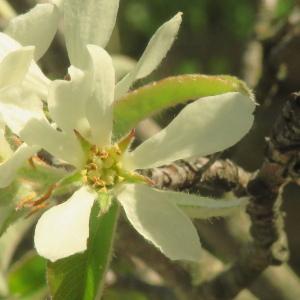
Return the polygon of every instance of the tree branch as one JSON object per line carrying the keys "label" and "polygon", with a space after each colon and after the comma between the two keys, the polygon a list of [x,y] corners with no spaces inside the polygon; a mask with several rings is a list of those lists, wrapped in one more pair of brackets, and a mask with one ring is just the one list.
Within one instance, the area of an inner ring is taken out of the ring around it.
{"label": "tree branch", "polygon": [[275,125],[267,146],[266,158],[261,168],[249,182],[247,188],[252,197],[247,209],[249,215],[251,220],[251,226],[250,231],[253,241],[242,253],[238,259],[229,269],[222,273],[212,280],[199,287],[199,294],[203,295],[205,299],[231,299],[237,295],[243,288],[248,287],[269,265],[280,265],[286,262],[289,258],[289,254],[286,236],[284,230],[284,218],[281,210],[282,198],[281,199],[282,190],[291,178],[297,181],[299,180],[299,158],[300,124],[299,120],[300,112],[300,106],[299,95],[295,94],[294,99],[290,99],[285,105],[282,112]]}

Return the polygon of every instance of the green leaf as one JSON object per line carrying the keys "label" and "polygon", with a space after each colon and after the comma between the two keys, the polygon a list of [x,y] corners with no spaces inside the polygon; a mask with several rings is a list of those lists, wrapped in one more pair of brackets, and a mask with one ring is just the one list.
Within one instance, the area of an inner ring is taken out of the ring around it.
{"label": "green leaf", "polygon": [[229,76],[185,75],[170,77],[137,89],[129,93],[116,102],[114,110],[114,118],[115,122],[114,127],[114,134],[117,138],[126,134],[129,130],[133,128],[142,120],[153,115],[163,109],[192,100],[207,96],[211,96],[231,92],[240,92],[253,97],[252,93],[247,87],[245,83],[235,77]]}
{"label": "green leaf", "polygon": [[106,214],[99,216],[99,204],[96,200],[91,212],[90,223],[90,236],[88,242],[88,249],[83,253],[77,254],[53,263],[48,262],[48,272],[47,270],[48,281],[53,300],[63,300],[67,299],[78,300],[94,300],[96,296],[101,293],[107,268],[111,258],[112,246],[117,221],[119,213],[118,203],[114,201],[110,209]]}
{"label": "green leaf", "polygon": [[35,294],[37,290],[41,290],[45,289],[46,285],[45,270],[46,272],[46,260],[38,256],[32,251],[23,256],[23,257],[12,266],[8,273],[8,283],[10,294],[23,297]]}

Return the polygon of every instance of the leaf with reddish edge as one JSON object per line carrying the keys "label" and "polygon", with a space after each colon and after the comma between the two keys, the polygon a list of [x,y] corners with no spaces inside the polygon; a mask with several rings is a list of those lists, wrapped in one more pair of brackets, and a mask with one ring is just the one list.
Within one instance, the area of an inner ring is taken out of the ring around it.
{"label": "leaf with reddish edge", "polygon": [[185,103],[191,100],[195,100],[203,97],[210,96],[232,92],[239,92],[247,95],[251,98],[254,98],[253,94],[244,82],[235,77],[224,75],[214,76],[191,74],[171,77],[158,81],[129,92],[115,103],[114,112],[114,134],[115,138],[119,138],[125,135],[141,121],[146,118],[152,116],[162,110],[176,105]]}

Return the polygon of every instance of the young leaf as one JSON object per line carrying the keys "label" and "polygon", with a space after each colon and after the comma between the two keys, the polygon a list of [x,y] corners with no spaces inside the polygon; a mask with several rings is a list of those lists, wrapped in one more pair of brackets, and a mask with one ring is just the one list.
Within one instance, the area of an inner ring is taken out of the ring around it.
{"label": "young leaf", "polygon": [[111,256],[113,239],[119,211],[116,201],[114,201],[109,211],[105,214],[99,216],[99,205],[96,201],[92,209],[90,220],[90,234],[88,242],[88,249],[83,253],[77,254],[53,263],[48,262],[48,268],[47,273],[50,290],[53,300],[63,300],[67,299],[82,300],[93,300],[102,288],[105,275]]}
{"label": "young leaf", "polygon": [[128,131],[136,126],[138,122],[162,110],[178,104],[208,96],[216,95],[231,92],[240,92],[250,97],[253,97],[250,91],[244,83],[235,77],[229,76],[186,75],[182,75],[180,76],[170,77],[137,89],[125,95],[125,96],[115,103],[114,112],[114,136],[119,137],[125,135]]}

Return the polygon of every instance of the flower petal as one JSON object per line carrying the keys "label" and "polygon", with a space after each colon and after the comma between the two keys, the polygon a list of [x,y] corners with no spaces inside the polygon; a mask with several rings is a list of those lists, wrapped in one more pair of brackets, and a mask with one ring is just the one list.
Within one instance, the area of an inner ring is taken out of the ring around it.
{"label": "flower petal", "polygon": [[86,105],[90,93],[88,80],[83,72],[75,67],[69,68],[69,73],[71,77],[71,81],[60,80],[54,81],[49,89],[48,104],[50,114],[53,119],[60,128],[67,132],[73,132],[75,128],[80,134],[86,137],[90,127],[86,115]]}
{"label": "flower petal", "polygon": [[47,122],[45,120],[31,119],[20,133],[20,138],[30,145],[35,145],[46,150],[54,156],[67,162],[79,168],[81,168],[84,162],[84,154],[79,142],[76,137],[74,133],[70,133],[60,132],[56,130]]}
{"label": "flower petal", "polygon": [[0,88],[6,87],[12,85],[16,85],[21,83],[25,77],[33,58],[34,48],[35,47],[29,46],[27,47],[23,47],[19,49],[9,52],[3,59],[0,63]]}
{"label": "flower petal", "polygon": [[123,55],[119,54],[113,54],[112,57],[113,64],[116,75],[116,80],[118,81],[123,78],[126,74],[133,70],[136,64],[136,61],[128,56]]}
{"label": "flower petal", "polygon": [[28,12],[22,15],[20,15],[12,19],[9,24],[5,31],[5,32],[24,46],[32,45],[36,46],[35,56],[36,60],[43,56],[52,41],[57,30],[59,18],[59,10],[55,5],[47,3],[49,4],[38,4],[32,9]]}
{"label": "flower petal", "polygon": [[0,60],[1,60],[11,51],[19,49],[21,46],[20,44],[9,36],[5,34],[0,32]]}
{"label": "flower petal", "polygon": [[[33,60],[30,66],[29,70],[25,78],[24,85],[29,89],[36,92],[45,99],[48,91],[49,80],[42,72],[38,66]],[[2,33],[0,33],[0,61],[10,52],[21,48],[21,46],[18,42],[7,35]]]}
{"label": "flower petal", "polygon": [[157,134],[147,140],[133,151],[124,157],[124,162],[127,167],[133,169],[139,169],[155,167],[170,163],[176,160],[188,158],[196,155],[201,156],[224,150],[236,143],[248,132],[252,125],[254,119],[252,113],[255,107],[255,103],[249,97],[236,92],[202,98],[186,106],[168,126]]}
{"label": "flower petal", "polygon": [[2,89],[0,93],[0,114],[4,122],[15,134],[19,135],[20,132],[31,119],[45,119],[43,110],[42,103],[38,97],[25,89],[21,87],[12,87],[10,88]]}
{"label": "flower petal", "polygon": [[28,147],[27,145],[23,144],[12,154],[12,155],[9,159],[4,162],[0,164],[0,188],[3,188],[9,185],[14,179],[18,170],[19,170],[26,161],[28,159],[40,149],[37,147]]}
{"label": "flower petal", "polygon": [[94,45],[88,45],[88,49],[91,59],[93,71],[92,70],[93,76],[94,92],[87,105],[87,115],[91,128],[94,143],[100,146],[110,145],[111,139],[113,120],[113,106],[115,82],[115,74],[111,57],[109,55],[104,49]]}
{"label": "flower petal", "polygon": [[115,24],[119,4],[119,0],[111,0],[109,1],[105,0],[64,0],[64,21],[66,41],[68,51],[71,63],[77,67],[84,68],[86,63],[86,59],[88,59],[85,45],[92,44],[97,45],[104,48],[106,45],[110,37]]}
{"label": "flower petal", "polygon": [[179,29],[182,19],[182,13],[177,13],[172,19],[162,25],[156,32],[151,39],[144,52],[142,56],[133,70],[129,73],[117,84],[116,89],[116,93],[115,98],[118,99],[124,95],[129,89],[135,80],[143,78],[147,76],[155,70],[159,65],[164,58],[171,47],[174,41]]}
{"label": "flower petal", "polygon": [[123,207],[130,222],[139,233],[146,239],[150,241],[172,260],[183,260],[198,261],[201,253],[201,246],[197,232],[190,219],[170,201],[166,192],[153,189],[145,185],[137,185],[125,185],[117,195],[119,201]]}
{"label": "flower petal", "polygon": [[31,64],[28,72],[23,83],[24,87],[36,93],[43,99],[47,99],[48,91],[48,87],[51,81],[46,77],[38,66],[35,62],[31,62],[33,63]]}
{"label": "flower petal", "polygon": [[96,197],[96,194],[92,192],[86,187],[82,187],[72,195],[72,197],[65,202],[50,209],[43,214],[36,225],[34,240],[37,253],[53,262],[55,261],[86,250],[89,233],[89,219],[92,206]]}
{"label": "flower petal", "polygon": [[6,125],[26,143],[31,146],[38,146],[46,150],[56,157],[64,160],[69,163],[78,167],[82,165],[84,158],[83,152],[78,140],[73,132],[70,133],[60,132],[54,129],[45,118],[43,110],[43,105],[39,98],[31,93],[22,88],[12,87],[0,92],[0,115]]}
{"label": "flower petal", "polygon": [[167,198],[173,203],[184,211],[189,217],[199,219],[207,219],[213,217],[224,217],[234,213],[238,211],[242,208],[247,204],[247,198],[241,198],[232,200],[226,199],[214,199],[206,197],[184,193],[169,191],[164,191]]}

